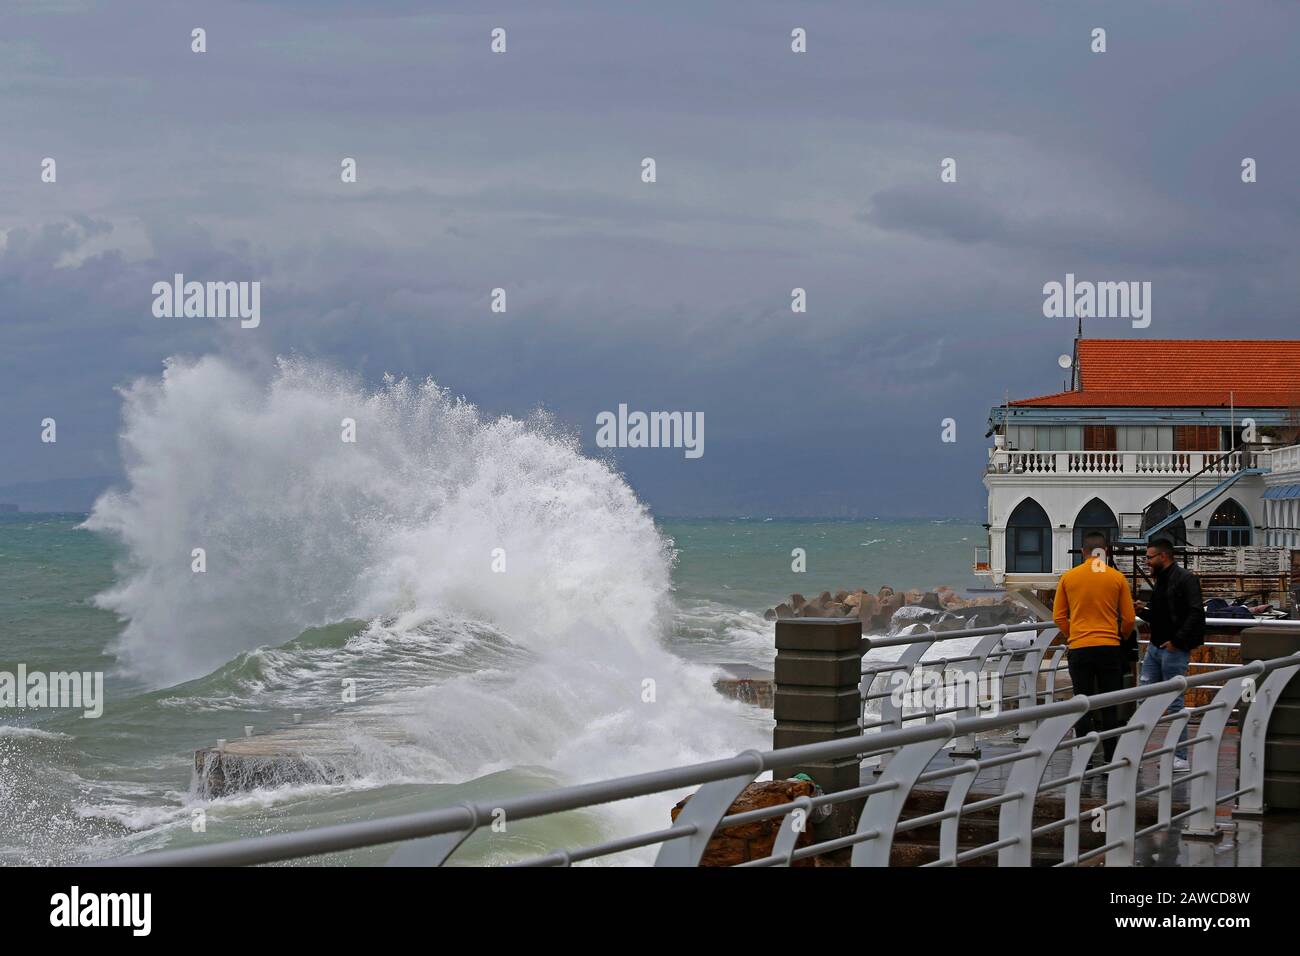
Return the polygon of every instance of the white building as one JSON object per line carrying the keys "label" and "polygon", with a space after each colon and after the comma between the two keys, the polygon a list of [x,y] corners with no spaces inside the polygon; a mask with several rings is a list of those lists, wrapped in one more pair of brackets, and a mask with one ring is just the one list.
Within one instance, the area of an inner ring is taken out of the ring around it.
{"label": "white building", "polygon": [[1054,588],[1057,576],[1080,561],[1082,534],[1091,529],[1105,530],[1111,539],[1141,549],[1147,541],[1165,536],[1194,554],[1202,549],[1233,549],[1217,553],[1218,567],[1234,560],[1248,573],[1290,572],[1290,549],[1300,545],[1300,341],[1078,340],[1075,346],[1071,387],[1061,393],[1012,401],[991,410],[989,434],[995,438],[984,479],[988,494],[988,547],[976,560],[976,571],[1007,587]]}
{"label": "white building", "polygon": [[1273,449],[1270,456],[1268,470],[1264,477],[1264,490],[1261,497],[1264,510],[1264,544],[1291,549],[1300,549],[1300,444],[1287,447]]}

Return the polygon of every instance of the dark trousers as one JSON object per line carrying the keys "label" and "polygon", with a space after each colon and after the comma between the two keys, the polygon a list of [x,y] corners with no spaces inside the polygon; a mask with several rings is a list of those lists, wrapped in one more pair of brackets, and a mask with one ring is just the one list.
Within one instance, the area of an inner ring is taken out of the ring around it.
{"label": "dark trousers", "polygon": [[[1067,662],[1074,695],[1093,695],[1123,689],[1123,656],[1120,646],[1091,646],[1068,650]],[[1114,706],[1085,712],[1076,723],[1076,734],[1080,736],[1093,732],[1109,730],[1118,726],[1118,711]],[[1103,754],[1108,763],[1112,760],[1117,742],[1116,737],[1102,741]]]}

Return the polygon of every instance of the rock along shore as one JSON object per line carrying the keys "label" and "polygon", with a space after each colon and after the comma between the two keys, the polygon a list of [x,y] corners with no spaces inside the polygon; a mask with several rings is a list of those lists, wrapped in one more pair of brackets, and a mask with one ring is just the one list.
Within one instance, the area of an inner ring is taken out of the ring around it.
{"label": "rock along shore", "polygon": [[888,585],[873,593],[863,588],[855,590],[824,591],[810,599],[796,592],[788,600],[766,610],[763,618],[768,621],[814,617],[855,617],[862,621],[863,632],[888,632],[911,623],[933,625],[940,629],[956,629],[962,627],[992,626],[1023,621],[1030,616],[1025,609],[1008,596],[1001,597],[987,596],[964,598],[950,587],[941,586],[929,591],[911,590],[900,592]]}

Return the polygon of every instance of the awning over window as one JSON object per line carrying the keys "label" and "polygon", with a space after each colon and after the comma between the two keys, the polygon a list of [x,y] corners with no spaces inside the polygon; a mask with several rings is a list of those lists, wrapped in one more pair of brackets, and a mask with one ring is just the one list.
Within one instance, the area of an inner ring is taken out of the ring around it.
{"label": "awning over window", "polygon": [[1291,484],[1289,485],[1279,485],[1267,487],[1263,495],[1263,499],[1276,500],[1287,500],[1300,498],[1300,484]]}

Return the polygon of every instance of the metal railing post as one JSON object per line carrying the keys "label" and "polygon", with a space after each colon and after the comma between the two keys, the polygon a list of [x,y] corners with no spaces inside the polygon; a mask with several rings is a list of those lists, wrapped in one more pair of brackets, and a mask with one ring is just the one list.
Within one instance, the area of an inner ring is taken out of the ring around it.
{"label": "metal railing post", "polygon": [[[1297,777],[1300,765],[1296,755],[1300,753],[1300,676],[1294,676],[1297,670],[1288,664],[1273,670],[1263,684],[1271,690],[1266,699],[1258,694],[1246,713],[1249,719],[1243,722],[1241,746],[1242,788],[1251,785],[1257,789],[1243,795],[1237,811],[1245,815],[1262,813],[1267,806],[1292,810],[1300,809],[1300,784]],[[1240,632],[1242,661],[1273,660],[1290,657],[1300,663],[1300,621],[1257,624]],[[1262,703],[1262,723],[1251,727],[1251,721]],[[1276,676],[1283,671],[1293,676],[1286,678]],[[1248,738],[1246,731],[1250,729],[1258,730]]]}
{"label": "metal railing post", "polygon": [[742,792],[763,770],[763,757],[760,752],[751,750],[743,753],[737,757],[753,756],[753,770],[735,776],[705,784],[691,796],[674,822],[675,827],[694,827],[694,832],[680,838],[664,841],[656,858],[655,867],[697,867],[719,823]]}
{"label": "metal railing post", "polygon": [[1091,733],[1079,739],[1087,742],[1076,744],[1073,749],[1068,775],[1073,778],[1072,782],[1066,785],[1064,800],[1064,818],[1066,822],[1063,832],[1063,851],[1062,862],[1067,865],[1077,865],[1080,849],[1080,825],[1083,779],[1100,739],[1096,733]]}
{"label": "metal railing post", "polygon": [[959,849],[959,838],[961,818],[961,809],[965,802],[970,790],[978,776],[980,767],[977,760],[969,759],[964,762],[962,774],[951,781],[948,796],[945,801],[944,812],[950,812],[954,815],[945,818],[941,823],[940,844],[938,862],[956,866]]}
{"label": "metal railing post", "polygon": [[1173,764],[1176,750],[1181,738],[1184,727],[1189,723],[1191,714],[1185,707],[1170,720],[1162,748],[1169,751],[1161,755],[1157,775],[1157,785],[1161,787],[1158,796],[1157,823],[1168,826],[1171,822],[1173,801]]}
{"label": "metal railing post", "polygon": [[1234,813],[1245,816],[1262,815],[1266,809],[1264,788],[1266,735],[1275,706],[1292,679],[1300,670],[1300,664],[1274,669],[1256,689],[1254,697],[1242,716],[1239,746],[1239,787],[1244,791],[1238,798]]}
{"label": "metal railing post", "polygon": [[[997,682],[1002,700],[1000,706],[1003,710],[1007,707],[1008,695],[1004,692],[1006,688],[1006,675],[1013,663],[1024,656],[1030,645],[1025,648],[1010,648],[1005,646],[1005,634],[1001,650],[1007,652],[999,656],[995,671],[998,678]],[[1016,701],[1019,707],[1019,695],[1024,686],[1018,683]]]}
{"label": "metal railing post", "polygon": [[1045,699],[1041,703],[1053,703],[1056,698],[1056,684],[1059,665],[1067,649],[1066,645],[1054,645],[1048,649],[1049,662],[1046,677]]}
{"label": "metal railing post", "polygon": [[[959,672],[964,680],[968,675],[971,683],[975,686],[975,696],[978,697],[978,682],[989,655],[1002,641],[1003,635],[994,634],[983,637],[969,653],[972,660],[958,663]],[[955,759],[976,758],[980,755],[976,734],[972,732],[961,736],[956,739],[949,755]],[[980,716],[979,700],[975,699],[971,701],[971,706],[958,712],[958,718]],[[1001,691],[999,682],[998,691],[1000,697]],[[962,687],[970,687],[965,682]],[[1001,701],[997,705],[1001,710]]]}
{"label": "metal railing post", "polygon": [[799,836],[809,825],[813,808],[809,797],[800,797],[792,801],[773,842],[772,856],[785,857],[785,861],[776,865],[786,867],[791,865],[790,856],[796,849]]}
{"label": "metal railing post", "polygon": [[[1038,695],[1037,686],[1044,652],[1059,633],[1058,629],[1052,627],[1039,631],[1025,654],[1023,668],[1028,673],[1020,675],[1020,694],[1016,704],[1018,708],[1028,709],[1038,703]],[[1034,734],[1035,722],[1032,720],[1020,723],[1013,739],[1019,742],[1026,742]]]}
{"label": "metal railing post", "polygon": [[864,837],[874,832],[874,837],[855,844],[851,856],[851,867],[888,867],[895,830],[907,799],[917,779],[926,769],[933,758],[950,740],[955,730],[955,721],[946,718],[935,721],[932,727],[947,727],[946,735],[902,746],[877,780],[877,784],[889,784],[889,788],[873,794],[868,798],[859,818],[856,835]]}
{"label": "metal railing post", "polygon": [[1178,677],[1164,683],[1175,685],[1175,689],[1157,693],[1144,699],[1125,726],[1137,728],[1120,736],[1112,761],[1122,764],[1108,774],[1106,802],[1109,809],[1105,811],[1105,831],[1107,845],[1118,841],[1118,845],[1105,852],[1106,867],[1132,866],[1135,849],[1137,787],[1142,757],[1162,714],[1175,697],[1185,692],[1186,679]]}
{"label": "metal railing post", "polygon": [[[1216,826],[1218,759],[1222,736],[1232,711],[1242,694],[1245,680],[1255,675],[1242,675],[1225,681],[1208,706],[1203,710],[1197,732],[1188,754],[1192,777],[1189,787],[1189,815],[1181,833],[1187,837],[1213,838],[1222,834]],[[1264,670],[1262,664],[1256,664],[1257,670],[1256,675]]]}
{"label": "metal railing post", "polygon": [[1030,866],[1032,862],[1032,841],[1033,819],[1037,792],[1045,771],[1057,747],[1088,705],[1088,699],[1082,695],[1072,699],[1079,702],[1077,711],[1049,718],[1037,724],[1037,728],[1023,747],[1023,751],[1035,753],[1035,756],[1017,762],[1009,773],[1004,794],[1017,794],[1017,798],[1002,805],[999,815],[999,842],[1015,841],[998,849],[998,866]]}
{"label": "metal railing post", "polygon": [[[906,687],[924,655],[936,643],[932,640],[908,645],[895,663],[898,669],[884,672],[889,675],[885,683],[893,683],[894,689]],[[904,707],[895,701],[893,694],[880,699],[881,717],[881,733],[891,729],[901,729],[903,724]],[[880,755],[874,771],[878,774],[883,773],[893,754],[885,753]]]}

